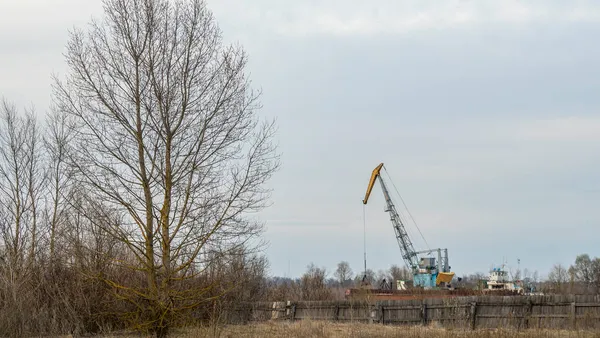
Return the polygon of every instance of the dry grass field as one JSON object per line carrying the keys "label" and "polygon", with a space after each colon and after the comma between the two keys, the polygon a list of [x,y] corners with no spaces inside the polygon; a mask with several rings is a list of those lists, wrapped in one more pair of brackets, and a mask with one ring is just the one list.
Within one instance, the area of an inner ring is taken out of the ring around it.
{"label": "dry grass field", "polygon": [[[229,326],[222,328],[200,328],[185,330],[178,330],[171,336],[184,338],[201,337],[221,337],[225,338],[244,337],[280,337],[291,338],[295,337],[308,338],[377,337],[415,337],[440,338],[444,337],[491,338],[513,338],[580,337],[600,337],[600,332],[556,330],[537,330],[521,331],[499,330],[480,330],[476,331],[452,330],[433,327],[400,327],[372,324],[346,324],[311,321],[302,321],[293,323],[267,323],[239,326]],[[131,335],[115,335],[110,337],[120,338],[129,337],[140,337]]]}

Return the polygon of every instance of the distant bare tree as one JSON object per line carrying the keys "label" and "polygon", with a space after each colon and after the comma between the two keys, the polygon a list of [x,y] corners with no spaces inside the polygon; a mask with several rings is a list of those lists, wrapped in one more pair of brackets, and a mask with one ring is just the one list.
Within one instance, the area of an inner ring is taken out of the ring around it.
{"label": "distant bare tree", "polygon": [[482,272],[477,272],[473,274],[471,274],[469,278],[476,281],[482,280],[487,278],[486,274]]}
{"label": "distant bare tree", "polygon": [[522,271],[518,268],[511,271],[512,279],[515,280],[522,280]]}
{"label": "distant bare tree", "polygon": [[573,276],[574,281],[583,284],[586,290],[585,291],[596,293],[600,292],[600,258],[596,257],[592,259],[588,254],[581,254],[576,257],[575,262],[569,269],[569,271]]}
{"label": "distant bare tree", "polygon": [[23,116],[19,115],[15,106],[4,99],[0,107],[0,228],[2,232],[4,248],[13,267],[22,271],[25,256],[29,258],[29,265],[31,265],[35,255],[39,229],[38,228],[39,205],[44,181],[44,175],[41,156],[41,149],[38,127],[33,110],[27,110]]}
{"label": "distant bare tree", "polygon": [[532,272],[529,269],[525,268],[524,270],[523,268],[523,273],[522,277],[523,285],[526,289],[530,289],[530,291],[532,287],[535,287],[535,283],[538,282],[534,280]]}
{"label": "distant bare tree", "polygon": [[338,262],[337,268],[334,274],[341,286],[343,287],[347,285],[347,281],[352,279],[352,275],[353,273],[351,268],[348,262],[347,261],[343,261],[339,263]]}
{"label": "distant bare tree", "polygon": [[535,271],[532,274],[531,279],[534,283],[538,283],[540,279],[539,276],[539,274],[537,270],[533,270]]}
{"label": "distant bare tree", "polygon": [[566,291],[567,285],[569,281],[569,274],[566,268],[561,264],[555,264],[552,268],[548,276],[548,280],[551,284],[552,289],[556,292],[561,293]]}
{"label": "distant bare tree", "polygon": [[371,285],[375,285],[376,283],[376,279],[377,277],[375,272],[371,269],[367,269],[367,270],[360,273],[357,273],[354,279],[354,282],[355,286],[359,286],[365,284]]}
{"label": "distant bare tree", "polygon": [[575,264],[571,267],[577,281],[583,282],[588,285],[591,284],[594,278],[593,273],[594,275],[593,262],[591,258],[590,258],[588,254],[583,254],[577,256],[575,260]]}
{"label": "distant bare tree", "polygon": [[39,220],[44,183],[45,179],[39,129],[33,109],[25,110],[25,114],[20,114],[15,106],[3,99],[0,103],[0,297],[0,312],[7,314],[0,325],[0,331],[5,332],[9,330],[16,335],[26,335],[28,331],[28,321],[32,319],[31,312],[36,309],[38,299],[32,293],[38,286],[39,280],[36,280],[36,258],[39,252],[40,233]]}
{"label": "distant bare tree", "polygon": [[307,267],[307,271],[303,275],[300,282],[301,284],[302,300],[327,300],[332,299],[333,295],[330,289],[326,285],[326,281],[327,271],[323,268],[319,268],[312,263]]}
{"label": "distant bare tree", "polygon": [[524,267],[522,276],[523,280],[531,280],[531,271],[530,273],[529,269],[525,268]]}
{"label": "distant bare tree", "polygon": [[473,288],[473,289],[482,287],[483,286],[480,281],[486,279],[486,275],[481,272],[477,272],[472,274],[462,276],[461,279],[460,283],[461,287],[469,288]]}
{"label": "distant bare tree", "polygon": [[266,296],[266,300],[272,301],[279,300],[283,300],[298,301],[302,300],[301,279],[282,278],[278,277],[273,277],[268,279],[267,286],[268,292]]}
{"label": "distant bare tree", "polygon": [[398,265],[392,265],[389,270],[389,273],[393,279],[394,283],[398,280],[406,280],[404,281],[412,280],[412,275],[410,271],[405,267],[400,268]]}
{"label": "distant bare tree", "polygon": [[278,168],[278,160],[272,140],[275,130],[273,122],[262,122],[257,113],[259,94],[252,90],[244,74],[247,58],[242,48],[222,45],[220,32],[210,12],[201,0],[178,1],[156,0],[104,0],[105,17],[104,23],[93,22],[89,31],[74,30],[67,45],[66,58],[70,71],[65,81],[56,79],[54,87],[55,103],[77,124],[67,161],[74,171],[73,179],[86,193],[87,205],[108,205],[111,214],[123,221],[96,224],[115,240],[125,244],[136,263],[121,263],[122,267],[143,274],[144,286],[124,285],[115,280],[105,279],[118,292],[119,297],[135,305],[135,312],[128,314],[138,329],[155,333],[159,337],[167,335],[169,328],[185,313],[205,302],[210,289],[205,285],[194,288],[181,283],[200,274],[211,265],[211,252],[222,252],[250,246],[251,240],[263,231],[262,223],[246,215],[266,207],[270,191],[263,186]]}
{"label": "distant bare tree", "polygon": [[600,258],[596,257],[592,260],[592,265],[593,275],[592,284],[594,288],[594,293],[596,294],[600,294]]}

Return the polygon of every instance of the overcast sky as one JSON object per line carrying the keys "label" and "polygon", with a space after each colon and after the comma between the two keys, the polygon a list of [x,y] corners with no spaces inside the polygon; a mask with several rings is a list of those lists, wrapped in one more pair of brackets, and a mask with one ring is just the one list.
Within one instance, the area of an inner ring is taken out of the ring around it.
{"label": "overcast sky", "polygon": [[[263,90],[264,115],[278,118],[283,167],[273,180],[273,206],[263,213],[272,275],[300,275],[311,261],[333,272],[338,261],[347,260],[357,273],[363,265],[363,198],[371,170],[382,161],[431,248],[448,248],[453,271],[460,275],[478,271],[485,272],[504,258],[514,268],[520,259],[522,267],[545,274],[554,263],[570,264],[580,252],[599,257],[600,187],[600,94],[600,48],[597,43],[600,30],[600,3],[593,1],[521,1],[463,0],[459,1],[343,0],[208,0],[228,42],[240,42],[250,55],[249,75],[255,85]],[[78,0],[0,0],[0,94],[22,106],[33,104],[42,113],[50,102],[50,75],[67,71],[62,57],[68,29],[102,13],[100,1]],[[365,210],[368,267],[376,270],[403,263],[378,185]],[[417,250],[427,248],[411,221],[407,226]]]}

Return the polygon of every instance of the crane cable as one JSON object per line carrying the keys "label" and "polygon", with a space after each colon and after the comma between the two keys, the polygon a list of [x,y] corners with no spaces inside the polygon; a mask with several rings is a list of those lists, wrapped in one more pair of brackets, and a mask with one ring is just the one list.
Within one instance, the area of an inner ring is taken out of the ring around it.
{"label": "crane cable", "polygon": [[427,250],[432,250],[431,249],[427,241],[423,235],[415,220],[407,206],[399,192],[389,173],[384,165],[383,167],[387,175],[389,180],[392,184],[403,205],[411,219],[418,231],[421,237],[425,243],[427,248]]}
{"label": "crane cable", "polygon": [[364,276],[366,276],[367,270],[366,250],[366,208],[364,204],[363,205],[363,238],[364,258]]}

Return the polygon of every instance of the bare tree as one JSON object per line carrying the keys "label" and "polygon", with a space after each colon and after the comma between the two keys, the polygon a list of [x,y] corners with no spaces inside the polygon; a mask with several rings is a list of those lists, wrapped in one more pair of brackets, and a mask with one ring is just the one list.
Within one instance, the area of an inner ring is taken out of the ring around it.
{"label": "bare tree", "polygon": [[465,288],[479,289],[484,286],[483,285],[482,281],[486,279],[486,275],[484,273],[480,272],[475,272],[477,273],[462,276],[460,281],[460,285]]}
{"label": "bare tree", "polygon": [[575,263],[572,267],[576,280],[582,282],[586,284],[590,284],[593,279],[593,269],[592,264],[593,266],[592,260],[588,254],[584,254],[576,256]]}
{"label": "bare tree", "polygon": [[323,268],[319,268],[312,263],[307,267],[307,271],[303,275],[300,282],[301,288],[302,300],[327,300],[332,299],[333,295],[330,289],[326,285],[326,281],[327,271]]}
{"label": "bare tree", "polygon": [[208,287],[179,286],[186,280],[199,275],[211,264],[212,252],[230,251],[250,245],[263,229],[262,223],[247,215],[267,206],[269,191],[264,185],[279,166],[275,147],[271,141],[275,131],[273,122],[263,122],[257,114],[259,93],[252,90],[244,73],[247,57],[240,47],[222,45],[219,28],[202,0],[172,2],[165,0],[104,0],[105,19],[102,23],[93,21],[88,32],[74,30],[67,45],[66,58],[70,71],[65,81],[55,78],[54,95],[58,107],[75,121],[77,127],[67,161],[75,169],[73,180],[86,191],[87,204],[107,205],[123,221],[98,224],[102,230],[127,247],[135,262],[121,266],[144,275],[144,287],[104,280],[137,309],[128,317],[137,318],[136,327],[164,337],[180,314],[198,306],[207,299]]}
{"label": "bare tree", "polygon": [[516,269],[511,269],[511,273],[513,281],[514,280],[522,280],[522,271],[518,268]]}
{"label": "bare tree", "polygon": [[594,265],[593,261],[588,254],[577,255],[574,265],[569,268],[569,272],[572,276],[575,281],[583,284],[586,290],[587,291],[593,283],[595,279],[594,272]]}
{"label": "bare tree", "polygon": [[348,262],[347,261],[343,261],[339,263],[338,262],[337,268],[334,274],[334,275],[342,287],[347,285],[348,280],[351,280],[353,272]]}
{"label": "bare tree", "polygon": [[531,271],[530,273],[529,269],[525,268],[523,270],[523,278],[521,279],[526,280],[531,280]]}
{"label": "bare tree", "polygon": [[548,276],[548,280],[551,284],[551,286],[554,292],[562,293],[566,291],[567,284],[569,281],[569,274],[567,270],[563,265],[559,264],[555,264],[550,271]]}
{"label": "bare tree", "polygon": [[569,269],[569,271],[573,276],[574,281],[581,283],[585,287],[585,291],[590,291],[596,293],[598,293],[600,289],[600,258],[596,257],[592,259],[588,254],[581,254],[576,257],[575,262]]}
{"label": "bare tree", "polygon": [[534,283],[538,283],[540,278],[539,279],[539,274],[537,270],[534,270],[533,274],[532,274],[531,278]]}
{"label": "bare tree", "polygon": [[72,138],[73,134],[73,130],[71,129],[67,114],[54,108],[46,117],[46,133],[44,137],[44,148],[48,156],[48,171],[47,175],[49,192],[49,203],[46,212],[46,219],[48,220],[49,232],[49,254],[52,261],[55,257],[56,243],[60,224],[65,223],[66,212],[68,211],[68,203],[67,199],[69,179],[71,171],[67,163],[67,155],[68,145]]}
{"label": "bare tree", "polygon": [[34,258],[38,236],[39,201],[44,177],[40,148],[38,128],[33,110],[27,110],[24,116],[20,116],[15,106],[3,99],[0,110],[0,212],[2,217],[0,223],[5,249],[13,266],[20,270],[26,256],[30,265]]}
{"label": "bare tree", "polygon": [[600,292],[600,258],[596,257],[592,260],[591,268],[592,266],[592,283],[591,283],[594,289],[594,294],[599,294]]}
{"label": "bare tree", "polygon": [[0,310],[4,313],[11,312],[3,324],[2,330],[8,329],[18,335],[27,334],[27,322],[32,311],[35,307],[36,300],[31,291],[36,287],[37,281],[33,278],[40,234],[38,223],[44,178],[43,162],[38,126],[33,109],[26,110],[24,114],[20,114],[15,106],[4,99],[0,104],[0,237],[1,242],[0,259],[0,299],[3,299]]}
{"label": "bare tree", "polygon": [[283,278],[277,277],[272,277],[268,279],[266,300],[272,301],[275,300],[283,300],[298,301],[302,300],[302,292],[301,288],[302,280],[300,279]]}
{"label": "bare tree", "polygon": [[376,273],[371,269],[367,269],[367,270],[361,273],[356,274],[355,278],[354,279],[354,283],[356,286],[363,285],[375,285],[376,281]]}
{"label": "bare tree", "polygon": [[410,270],[404,266],[401,268],[397,265],[392,265],[389,270],[389,274],[392,278],[393,283],[394,283],[398,280],[406,280],[404,281],[412,280],[412,275]]}

